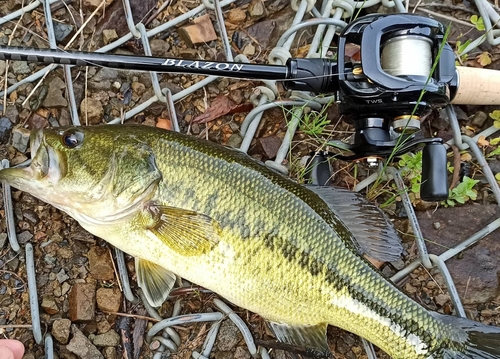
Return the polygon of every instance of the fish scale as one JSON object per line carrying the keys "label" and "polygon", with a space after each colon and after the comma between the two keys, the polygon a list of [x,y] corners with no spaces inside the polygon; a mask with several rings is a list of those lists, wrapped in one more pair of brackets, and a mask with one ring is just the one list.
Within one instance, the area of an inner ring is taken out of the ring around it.
{"label": "fish scale", "polygon": [[[499,358],[500,354],[491,349],[488,355],[475,356],[471,354],[477,346],[467,331],[473,328],[474,332],[498,330],[478,326],[430,313],[396,288],[357,252],[350,230],[317,193],[278,174],[242,153],[185,135],[142,126],[97,126],[91,127],[39,131],[32,136],[33,166],[27,169],[5,169],[0,172],[0,179],[62,209],[78,220],[82,227],[131,255],[158,266],[214,291],[235,304],[254,312],[275,323],[273,328],[280,328],[279,323],[285,324],[314,343],[320,335],[303,327],[334,325],[355,333],[374,343],[396,359],[443,358]],[[82,141],[73,148],[64,145],[66,136]],[[487,340],[500,343],[495,334]],[[52,174],[59,180],[50,182]]]}

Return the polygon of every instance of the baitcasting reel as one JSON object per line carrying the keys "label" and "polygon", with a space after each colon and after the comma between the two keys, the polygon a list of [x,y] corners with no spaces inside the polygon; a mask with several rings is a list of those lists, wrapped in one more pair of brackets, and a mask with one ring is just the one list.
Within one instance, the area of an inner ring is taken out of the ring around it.
{"label": "baitcasting reel", "polygon": [[[338,57],[336,62],[328,59],[289,59],[284,66],[226,62],[216,62],[171,58],[161,58],[41,49],[30,49],[15,47],[0,47],[0,59],[29,61],[83,66],[96,65],[121,69],[223,76],[225,77],[282,81],[286,89],[322,93],[336,93],[339,103],[340,111],[355,128],[355,133],[350,144],[339,141],[330,142],[331,146],[350,151],[350,155],[334,155],[343,160],[364,160],[377,167],[379,159],[386,159],[423,146],[423,166],[421,196],[424,200],[444,200],[448,195],[446,164],[446,151],[440,138],[417,138],[420,127],[420,119],[433,109],[447,105],[451,101],[455,103],[476,103],[466,89],[475,83],[477,74],[455,67],[453,50],[445,41],[445,27],[437,21],[424,17],[406,14],[388,15],[375,14],[362,17],[351,23],[340,35],[338,41]],[[487,99],[487,103],[500,103],[496,87],[482,91],[481,99]],[[360,60],[345,59],[346,47],[349,43],[360,47]],[[486,73],[500,83],[498,71],[478,70]]]}

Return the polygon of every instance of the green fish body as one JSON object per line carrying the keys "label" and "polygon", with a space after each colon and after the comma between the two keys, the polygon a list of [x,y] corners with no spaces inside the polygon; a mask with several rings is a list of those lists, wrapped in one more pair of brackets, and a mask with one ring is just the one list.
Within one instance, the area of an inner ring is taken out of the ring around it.
{"label": "green fish body", "polygon": [[299,343],[302,335],[305,344],[320,346],[328,324],[337,326],[366,338],[395,358],[500,358],[500,329],[462,319],[431,313],[401,292],[355,251],[351,232],[317,193],[278,174],[240,152],[188,136],[143,126],[97,126],[91,127],[45,130],[32,133],[32,164],[26,169],[5,169],[0,172],[0,180],[40,198],[73,216],[86,230],[139,259],[138,278],[145,282],[150,274],[171,288],[176,275],[214,291],[233,303],[261,315],[268,320],[292,342]]}

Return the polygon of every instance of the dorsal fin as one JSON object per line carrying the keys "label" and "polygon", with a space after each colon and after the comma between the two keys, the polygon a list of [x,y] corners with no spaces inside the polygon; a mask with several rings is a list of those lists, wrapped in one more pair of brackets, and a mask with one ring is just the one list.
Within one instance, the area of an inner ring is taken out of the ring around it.
{"label": "dorsal fin", "polygon": [[316,193],[330,208],[341,220],[353,235],[355,243],[361,254],[365,254],[372,258],[382,262],[391,262],[397,260],[400,256],[403,250],[400,238],[391,223],[383,212],[375,205],[364,198],[361,194],[338,187],[308,186],[306,187]]}

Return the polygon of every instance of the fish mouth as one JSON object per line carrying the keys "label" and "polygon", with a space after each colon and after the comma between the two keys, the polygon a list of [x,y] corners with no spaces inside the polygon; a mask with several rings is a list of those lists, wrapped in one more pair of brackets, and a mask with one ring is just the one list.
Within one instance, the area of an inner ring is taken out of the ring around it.
{"label": "fish mouth", "polygon": [[65,163],[60,153],[47,143],[43,130],[33,130],[30,135],[30,144],[31,162],[28,167],[15,167],[3,169],[0,173],[0,181],[4,182],[22,190],[26,190],[30,187],[35,186],[34,182],[45,180],[51,183],[56,184],[65,174]]}

